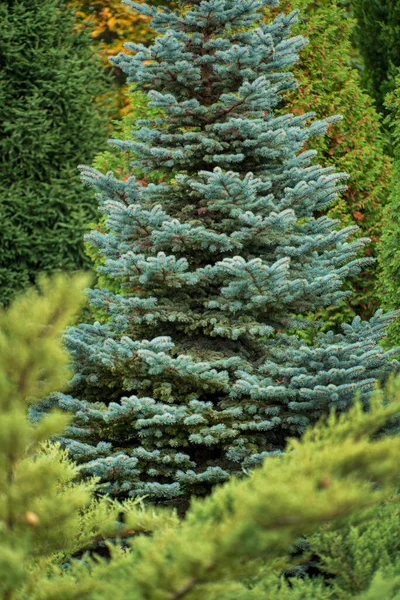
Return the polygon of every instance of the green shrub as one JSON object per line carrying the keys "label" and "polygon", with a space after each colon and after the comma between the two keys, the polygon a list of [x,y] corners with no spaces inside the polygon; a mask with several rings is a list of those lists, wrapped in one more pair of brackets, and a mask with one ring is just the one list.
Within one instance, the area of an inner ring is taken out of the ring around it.
{"label": "green shrub", "polygon": [[108,80],[99,69],[99,62],[93,55],[89,34],[75,31],[75,13],[60,0],[17,0],[12,2],[0,0],[0,222],[0,304],[7,304],[16,293],[35,281],[39,272],[50,272],[62,269],[73,270],[89,264],[83,248],[83,234],[96,213],[96,203],[91,193],[80,183],[77,166],[81,162],[90,160],[105,144],[108,127],[108,108],[97,103],[97,98],[105,92]]}
{"label": "green shrub", "polygon": [[399,44],[400,26],[400,0],[351,0],[350,6],[357,20],[355,40],[364,62],[363,78],[364,84],[375,101],[378,108],[381,112],[385,111],[385,96],[394,89],[397,72],[400,65],[400,48]]}
{"label": "green shrub", "polygon": [[[195,500],[182,523],[170,521],[149,537],[133,538],[131,552],[117,558],[96,574],[101,584],[101,591],[93,596],[97,599],[168,600],[182,598],[189,600],[326,600],[358,598],[358,591],[376,587],[377,572],[384,565],[396,564],[400,502],[398,496],[382,504],[395,490],[398,484],[399,471],[397,454],[400,447],[400,437],[376,439],[375,433],[399,410],[399,381],[394,391],[390,391],[391,403],[383,402],[381,393],[376,393],[369,413],[364,412],[358,403],[347,416],[333,417],[306,433],[302,441],[293,441],[284,457],[269,457],[246,481],[233,480],[218,489],[206,500]],[[290,587],[279,573],[289,563],[288,550],[299,535],[308,534],[317,528],[321,531],[309,539],[322,554],[334,555],[331,561],[325,556],[326,571],[338,578],[290,578]],[[340,540],[339,547],[331,545],[332,531]]]}
{"label": "green shrub", "polygon": [[[60,343],[60,333],[73,318],[82,300],[81,290],[87,279],[80,277],[42,280],[40,293],[32,290],[0,313],[0,596],[6,600],[143,600],[266,600],[335,600],[353,598],[356,591],[367,590],[358,600],[398,600],[398,529],[400,505],[398,496],[400,437],[376,437],[398,415],[400,408],[400,382],[388,388],[386,401],[380,391],[375,393],[368,413],[357,403],[347,416],[333,416],[306,433],[302,440],[290,442],[286,455],[270,457],[245,480],[233,479],[205,500],[194,500],[184,520],[173,511],[130,503],[121,504],[92,500],[92,484],[76,483],[78,471],[57,445],[47,443],[48,437],[63,429],[68,420],[64,414],[52,413],[37,426],[28,420],[25,412],[43,395],[64,386],[68,375],[68,358]],[[289,551],[299,536],[308,535],[311,551],[319,556],[319,568],[330,578],[290,579],[290,586],[280,573],[294,563]],[[117,526],[116,519],[122,512],[124,521]],[[121,546],[116,536],[124,536],[125,546]],[[105,549],[112,559],[101,557]]]}
{"label": "green shrub", "polygon": [[[379,254],[380,267],[377,288],[383,308],[392,310],[400,308],[400,77],[399,77],[394,91],[386,97],[386,106],[390,115],[387,122],[392,133],[395,162],[395,171],[388,205],[385,212],[383,234]],[[400,341],[400,321],[398,318],[388,329],[387,346],[396,346]]]}
{"label": "green shrub", "polygon": [[[59,448],[46,442],[50,436],[62,431],[68,421],[65,415],[53,413],[34,427],[25,415],[29,406],[44,395],[66,384],[68,358],[60,343],[60,333],[71,320],[82,301],[82,289],[88,279],[79,276],[72,279],[54,278],[41,283],[42,295],[31,289],[25,296],[14,301],[9,310],[0,312],[0,596],[6,600],[48,598],[54,597],[56,585],[60,598],[76,598],[78,590],[82,597],[89,589],[84,577],[76,590],[73,579],[59,580],[61,565],[109,528],[111,513],[107,502],[91,503],[92,484],[72,484],[77,475],[77,469]],[[43,591],[53,589],[53,595]],[[75,590],[73,594],[67,595],[68,590]]]}

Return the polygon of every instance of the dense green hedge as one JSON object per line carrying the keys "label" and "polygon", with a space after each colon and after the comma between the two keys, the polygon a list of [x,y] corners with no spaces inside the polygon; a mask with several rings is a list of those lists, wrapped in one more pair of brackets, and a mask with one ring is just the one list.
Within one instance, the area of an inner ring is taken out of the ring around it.
{"label": "dense green hedge", "polygon": [[[372,242],[365,247],[365,255],[376,258],[383,226],[383,210],[389,194],[392,172],[391,160],[385,153],[380,118],[368,94],[362,89],[358,72],[351,67],[352,57],[351,40],[355,24],[339,1],[329,0],[314,2],[307,0],[282,0],[278,10],[293,8],[301,10],[302,17],[296,31],[309,39],[310,43],[301,54],[301,59],[294,70],[300,88],[289,95],[287,101],[293,113],[315,111],[318,118],[339,114],[343,120],[329,129],[328,134],[315,141],[321,163],[328,165],[335,165],[338,170],[349,173],[348,190],[339,197],[328,215],[339,219],[343,225],[358,225],[360,237],[369,237]],[[364,269],[348,286],[352,291],[350,300],[338,308],[329,309],[321,313],[329,328],[349,320],[357,314],[367,319],[379,306],[379,299],[375,289],[377,273],[375,264]]]}
{"label": "dense green hedge", "polygon": [[364,62],[363,77],[363,82],[371,95],[375,100],[379,110],[385,112],[385,100],[386,94],[393,90],[397,71],[400,66],[400,46],[399,42],[400,32],[400,0],[351,0],[350,6],[357,21],[357,27],[355,33],[355,40]]}
{"label": "dense green hedge", "polygon": [[13,295],[35,279],[38,272],[80,268],[89,262],[84,254],[82,238],[88,223],[95,216],[97,203],[92,194],[80,182],[77,165],[90,160],[104,146],[107,135],[107,108],[97,104],[96,98],[106,91],[107,81],[92,53],[90,35],[75,31],[75,17],[72,9],[68,9],[62,0],[18,0],[11,2],[0,0],[0,252],[1,256],[0,277],[0,303],[7,303]]}
{"label": "dense green hedge", "polygon": [[[386,210],[384,221],[384,231],[380,248],[380,277],[376,287],[380,296],[383,307],[388,310],[399,309],[400,305],[400,77],[397,77],[395,90],[386,97],[386,105],[389,115],[387,122],[392,134],[395,162],[395,172],[388,206]],[[400,318],[389,327],[387,346],[397,346],[400,341]]]}

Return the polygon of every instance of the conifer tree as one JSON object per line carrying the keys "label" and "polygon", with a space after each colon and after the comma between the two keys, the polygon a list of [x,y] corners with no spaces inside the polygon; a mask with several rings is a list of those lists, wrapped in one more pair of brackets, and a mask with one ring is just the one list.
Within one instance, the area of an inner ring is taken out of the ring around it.
{"label": "conifer tree", "polygon": [[75,316],[83,298],[82,289],[87,283],[87,277],[77,276],[72,278],[55,277],[41,282],[41,293],[31,290],[13,302],[9,310],[0,310],[0,597],[5,600],[72,600],[85,597],[95,586],[85,569],[79,568],[72,574],[65,573],[63,567],[74,555],[91,546],[96,539],[103,539],[118,530],[116,525],[117,509],[105,501],[93,502],[93,483],[77,483],[78,469],[57,446],[49,444],[48,439],[63,430],[69,418],[59,412],[49,415],[34,427],[27,418],[27,407],[44,395],[66,384],[69,359],[61,343],[60,334]]}
{"label": "conifer tree", "polygon": [[0,304],[8,303],[14,294],[33,282],[39,272],[50,272],[58,269],[73,270],[89,264],[83,248],[82,237],[97,208],[93,198],[80,181],[75,167],[79,162],[88,161],[105,145],[108,125],[107,108],[96,104],[96,99],[106,91],[107,82],[91,49],[91,41],[88,34],[75,32],[75,12],[60,0],[17,0],[12,2],[0,0],[0,212],[1,219],[0,234]]}
{"label": "conifer tree", "polygon": [[[327,135],[319,138],[313,144],[324,167],[334,165],[339,170],[346,171],[350,175],[347,188],[338,198],[327,213],[333,218],[339,218],[344,226],[357,224],[359,237],[368,236],[371,241],[364,246],[364,255],[376,258],[383,227],[383,214],[391,186],[392,176],[392,162],[385,152],[385,147],[379,115],[369,95],[362,88],[358,72],[351,67],[352,59],[351,39],[354,33],[355,22],[335,0],[315,3],[308,0],[286,0],[280,4],[283,10],[287,6],[301,10],[302,17],[295,31],[310,40],[293,72],[298,82],[298,88],[285,97],[285,108],[298,114],[312,109],[320,119],[333,114],[341,114],[342,120],[329,128]],[[340,306],[321,311],[328,327],[337,327],[357,314],[368,319],[380,305],[379,296],[376,291],[377,268],[375,263],[361,271],[357,277],[346,283],[346,288],[352,291],[350,299]]]}
{"label": "conifer tree", "polygon": [[[387,309],[398,309],[400,305],[400,76],[396,81],[396,89],[386,97],[386,107],[389,114],[388,123],[392,136],[395,162],[394,163],[395,170],[392,188],[384,221],[384,231],[380,248],[379,260],[380,264],[380,277],[377,287],[381,297],[382,305]],[[400,323],[398,318],[390,327],[388,331],[388,345],[394,346],[400,341]]]}
{"label": "conifer tree", "polygon": [[274,0],[181,0],[178,12],[130,2],[131,7],[153,18],[152,27],[160,34],[151,47],[135,44],[125,46],[134,54],[120,54],[113,60],[150,99],[152,107],[164,110],[164,117],[143,121],[131,140],[112,141],[123,150],[132,151],[138,159],[132,164],[148,172],[163,171],[165,181],[146,185],[131,176],[125,180],[82,165],[82,179],[97,190],[101,210],[106,216],[107,233],[94,230],[87,238],[104,260],[98,271],[123,288],[124,295],[105,288],[90,291],[90,302],[109,316],[104,323],[82,324],[66,332],[66,343],[73,356],[76,371],[69,394],[54,394],[41,408],[57,405],[76,414],[62,441],[85,475],[101,477],[100,491],[117,496],[146,496],[150,500],[168,500],[184,507],[190,495],[207,493],[211,487],[262,462],[267,456],[284,450],[287,436],[297,436],[329,409],[347,410],[357,390],[365,406],[375,382],[398,365],[392,358],[396,350],[385,353],[378,343],[394,316],[377,313],[368,323],[357,318],[339,334],[316,332],[312,344],[307,344],[291,332],[312,326],[306,315],[347,298],[341,281],[363,268],[367,260],[356,258],[365,240],[350,240],[355,228],[338,229],[338,221],[320,215],[343,189],[345,174],[313,163],[315,151],[303,148],[337,119],[310,122],[312,115],[275,114],[283,93],[295,87],[295,80],[288,70],[305,44],[303,37],[288,37],[298,14],[279,15],[273,22],[264,22],[262,8],[275,4]]}
{"label": "conifer tree", "polygon": [[400,0],[352,0],[350,5],[358,24],[356,32],[356,42],[364,62],[365,67],[363,73],[364,83],[370,93],[375,100],[379,110],[384,112],[385,96],[394,89],[396,75],[400,66],[400,49],[399,45],[400,23]]}
{"label": "conifer tree", "polygon": [[[316,3],[305,0],[283,0],[278,8],[266,10],[266,18],[271,19],[271,13],[300,9],[302,17],[296,27],[295,32],[309,39],[311,43],[303,50],[301,61],[294,66],[293,71],[298,83],[298,88],[284,95],[281,111],[283,115],[287,111],[302,114],[309,111],[310,105],[318,118],[325,118],[333,114],[341,114],[342,120],[329,128],[326,135],[315,140],[313,145],[323,166],[336,165],[337,169],[349,172],[348,186],[333,203],[328,214],[333,218],[339,218],[344,226],[355,225],[359,227],[357,235],[361,237],[369,236],[370,240],[363,248],[363,254],[375,258],[382,233],[383,212],[389,192],[392,174],[392,163],[390,157],[385,154],[379,116],[369,95],[362,89],[357,72],[351,68],[351,38],[355,23],[335,1]],[[350,298],[339,306],[331,306],[317,314],[326,321],[326,329],[334,327],[337,331],[341,323],[349,321],[357,314],[368,319],[380,305],[376,288],[377,270],[376,263],[365,266],[359,275],[345,283],[346,288],[352,291]],[[138,119],[154,116],[155,108],[148,108],[148,98],[142,93],[137,91],[129,95],[128,114],[120,121],[116,122],[113,137],[120,139],[129,139]],[[122,152],[115,147],[96,155],[93,166],[104,172],[112,170],[125,177],[132,174],[131,166],[132,157],[128,151]],[[147,175],[137,169],[132,172],[140,179]],[[135,16],[132,16],[131,34],[134,35]],[[88,247],[89,254],[97,261],[96,254]]]}
{"label": "conifer tree", "polygon": [[[398,584],[398,575],[391,569],[399,565],[398,550],[399,497],[396,493],[399,469],[397,457],[400,441],[398,436],[377,439],[376,433],[399,409],[399,385],[389,405],[379,393],[372,401],[372,411],[364,413],[359,404],[340,419],[334,417],[305,434],[303,441],[293,440],[285,457],[270,457],[244,481],[233,480],[215,490],[208,499],[194,500],[183,522],[166,519],[151,536],[141,536],[133,540],[131,550],[93,572],[101,591],[94,599],[99,600],[134,598],[138,600],[156,599],[179,600],[365,600],[363,593],[371,586],[376,589],[383,567]],[[309,538],[322,549],[326,544],[327,558],[325,565],[330,578],[290,578],[290,585],[282,575],[282,567],[297,536],[312,533],[317,527],[320,532]],[[133,514],[132,528],[137,527],[137,516]],[[390,596],[377,596],[376,600]],[[329,565],[329,553],[333,559]]]}

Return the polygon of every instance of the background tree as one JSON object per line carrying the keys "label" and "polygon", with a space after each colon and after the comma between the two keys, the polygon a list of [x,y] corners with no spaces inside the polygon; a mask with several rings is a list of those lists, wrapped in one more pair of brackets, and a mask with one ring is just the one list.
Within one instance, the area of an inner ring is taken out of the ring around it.
{"label": "background tree", "polygon": [[[396,89],[386,97],[386,107],[390,115],[388,122],[392,136],[395,161],[395,174],[384,222],[384,231],[380,248],[380,278],[377,285],[377,289],[380,295],[382,304],[385,308],[396,309],[400,308],[400,76],[396,81]],[[400,324],[398,320],[389,327],[387,345],[395,345],[400,339]]]}
{"label": "background tree", "polygon": [[[383,211],[387,201],[392,179],[392,167],[390,158],[385,154],[384,143],[379,117],[368,94],[361,89],[358,72],[351,67],[352,59],[351,41],[355,23],[335,0],[314,3],[307,0],[285,0],[279,4],[284,9],[301,9],[301,18],[295,32],[303,35],[311,41],[302,52],[301,60],[293,70],[299,85],[297,90],[289,93],[285,99],[285,109],[300,114],[312,109],[318,118],[325,118],[334,114],[342,115],[342,121],[331,126],[326,135],[315,140],[314,147],[322,164],[328,166],[335,165],[340,170],[350,174],[346,190],[341,194],[328,213],[333,218],[339,218],[343,226],[355,225],[359,227],[358,236],[369,236],[372,241],[363,248],[364,255],[376,258],[383,225]],[[377,268],[375,264],[362,270],[360,274],[345,286],[351,291],[351,298],[339,307],[331,307],[321,313],[328,327],[336,327],[358,314],[368,319],[380,305],[376,290]]]}
{"label": "background tree", "polygon": [[72,9],[67,9],[61,0],[17,0],[13,2],[0,1],[0,19],[2,24],[0,38],[0,206],[1,221],[0,250],[1,255],[0,278],[0,303],[7,303],[14,294],[32,282],[40,271],[50,272],[59,269],[73,270],[89,264],[83,249],[82,237],[96,210],[94,199],[79,181],[76,165],[83,160],[91,161],[95,153],[104,147],[108,126],[107,108],[97,105],[96,100],[106,89],[107,82],[90,47],[91,42],[88,34],[74,32],[75,17]]}
{"label": "background tree", "polygon": [[283,449],[288,435],[298,435],[333,406],[345,411],[352,403],[356,389],[366,404],[376,380],[398,365],[377,345],[393,315],[378,314],[368,323],[357,318],[338,335],[315,332],[315,341],[309,346],[290,332],[313,326],[307,315],[346,298],[341,280],[363,268],[365,261],[356,257],[364,241],[350,241],[354,228],[338,229],[338,222],[321,215],[342,189],[343,174],[312,163],[315,153],[304,149],[315,135],[324,133],[333,119],[309,123],[309,115],[276,115],[282,93],[294,88],[293,76],[283,71],[295,62],[305,40],[288,35],[297,14],[282,15],[267,24],[260,9],[271,1],[226,0],[210,5],[206,2],[182,3],[179,13],[131,3],[137,10],[153,16],[153,27],[161,33],[151,47],[129,44],[134,55],[119,54],[113,61],[150,97],[153,108],[163,110],[165,115],[141,123],[132,140],[112,142],[138,156],[135,165],[146,173],[163,172],[163,182],[151,183],[105,175],[91,167],[81,167],[83,179],[96,189],[108,232],[93,231],[88,238],[104,261],[97,270],[126,291],[118,295],[108,288],[91,291],[91,303],[108,315],[103,324],[82,324],[66,333],[66,342],[73,355],[76,372],[68,395],[56,395],[47,402],[75,412],[74,425],[67,430],[63,442],[80,465],[82,475],[101,477],[100,491],[118,496],[141,496],[174,502],[184,508],[193,493],[206,494],[212,486],[263,461],[265,456]]}
{"label": "background tree", "polygon": [[[145,15],[139,14],[131,10],[129,6],[123,4],[121,0],[72,0],[71,5],[74,9],[78,17],[79,28],[89,32],[93,40],[96,51],[103,61],[105,68],[112,71],[115,82],[115,105],[116,111],[114,117],[118,118],[132,111],[132,107],[126,94],[125,78],[121,70],[110,63],[109,58],[116,55],[123,50],[124,43],[128,41],[135,41],[148,44],[154,37],[154,32],[150,26],[150,18]],[[149,5],[154,6],[172,6],[173,2],[169,0],[150,0]]]}
{"label": "background tree", "polygon": [[[245,481],[234,480],[216,490],[208,499],[194,500],[185,520],[162,523],[152,536],[134,538],[131,550],[93,573],[101,591],[95,598],[105,600],[112,596],[119,600],[132,596],[138,600],[151,598],[197,600],[264,600],[269,597],[278,600],[352,600],[379,599],[378,590],[390,590],[390,599],[397,598],[398,580],[399,551],[395,544],[396,526],[399,520],[399,498],[397,494],[399,437],[378,439],[374,435],[398,410],[398,387],[392,402],[384,407],[381,399],[375,396],[370,414],[361,411],[360,404],[342,419],[330,418],[329,423],[307,433],[301,442],[292,441],[285,457],[270,457]],[[325,543],[328,553],[335,559],[324,563],[330,578],[290,578],[290,583],[282,577],[282,567],[290,561],[288,550],[298,536],[312,533],[317,527],[320,532],[310,539],[322,550]]]}
{"label": "background tree", "polygon": [[350,6],[357,20],[355,40],[364,62],[363,77],[364,84],[374,99],[377,107],[381,112],[385,112],[384,106],[386,94],[393,90],[395,80],[400,64],[400,49],[399,45],[400,25],[400,0],[351,0]]}

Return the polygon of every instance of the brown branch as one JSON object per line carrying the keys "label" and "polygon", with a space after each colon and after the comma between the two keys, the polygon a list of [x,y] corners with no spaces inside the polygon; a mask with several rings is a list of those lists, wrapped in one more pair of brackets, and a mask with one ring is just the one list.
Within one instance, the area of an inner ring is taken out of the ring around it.
{"label": "brown branch", "polygon": [[216,564],[210,564],[206,569],[203,577],[194,577],[184,586],[179,590],[178,590],[168,597],[168,600],[179,600],[192,590],[194,586],[200,583],[204,583],[204,576],[210,572],[215,568]]}

